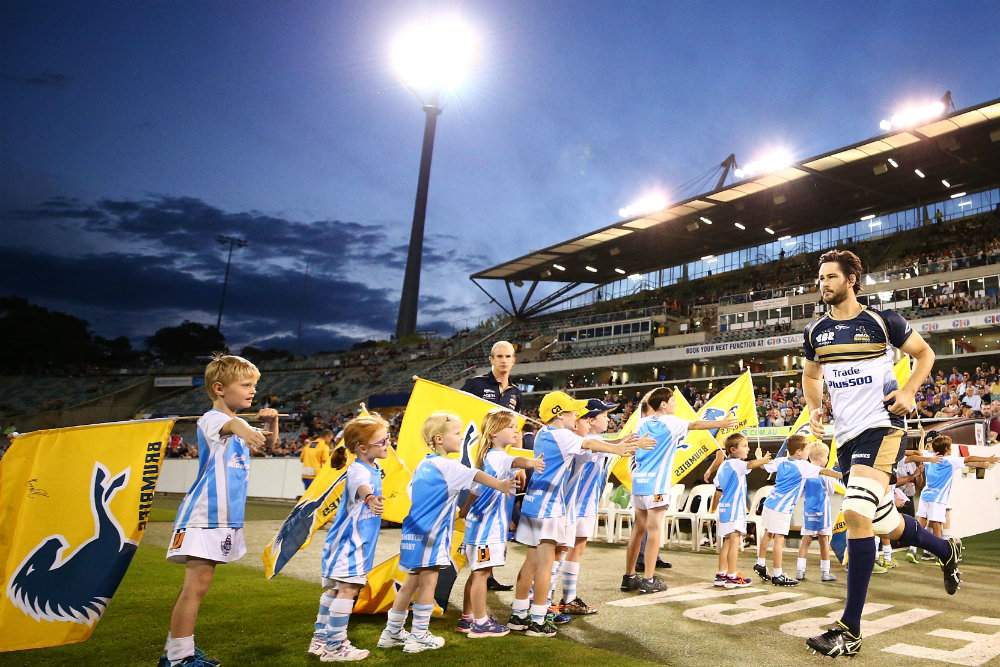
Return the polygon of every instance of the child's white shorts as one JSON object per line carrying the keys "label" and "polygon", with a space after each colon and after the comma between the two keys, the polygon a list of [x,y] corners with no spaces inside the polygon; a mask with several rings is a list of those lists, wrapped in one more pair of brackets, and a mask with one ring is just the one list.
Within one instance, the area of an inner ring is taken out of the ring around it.
{"label": "child's white shorts", "polygon": [[588,516],[577,517],[575,524],[575,538],[589,538],[593,536],[596,523],[596,515],[590,515]]}
{"label": "child's white shorts", "polygon": [[503,542],[496,543],[478,545],[464,544],[462,548],[472,571],[488,568],[505,566],[506,558],[507,545]]}
{"label": "child's white shorts", "polygon": [[923,516],[929,521],[945,523],[947,519],[946,513],[948,508],[947,503],[927,502],[920,502],[920,509]]}
{"label": "child's white shorts", "polygon": [[645,510],[649,510],[659,508],[666,508],[669,504],[669,494],[658,494],[654,495],[632,495],[632,504],[634,509]]}
{"label": "child's white shorts", "polygon": [[800,534],[802,536],[808,536],[812,537],[823,536],[832,536],[832,525],[824,528],[820,530],[811,530],[803,528],[801,529]]}
{"label": "child's white shorts", "polygon": [[526,516],[522,514],[519,520],[514,540],[526,546],[537,546],[543,541],[553,541],[561,545],[567,545],[567,529],[574,525],[567,522],[567,517],[538,518]]}
{"label": "child's white shorts", "polygon": [[765,506],[762,515],[762,525],[764,530],[774,535],[782,535],[787,536],[790,527],[791,517],[790,513],[779,512]]}
{"label": "child's white shorts", "polygon": [[745,517],[742,518],[731,522],[720,522],[718,525],[718,538],[721,539],[734,532],[738,532],[745,535],[747,531],[747,521]]}
{"label": "child's white shorts", "polygon": [[321,582],[324,588],[333,589],[339,589],[341,583],[362,586],[362,587],[367,584],[367,575],[359,575],[361,576],[347,577],[339,577],[335,578],[321,577]]}
{"label": "child's white shorts", "polygon": [[189,527],[173,531],[166,558],[170,562],[184,564],[189,557],[203,559],[221,563],[233,562],[239,559],[247,552],[242,528],[201,528]]}

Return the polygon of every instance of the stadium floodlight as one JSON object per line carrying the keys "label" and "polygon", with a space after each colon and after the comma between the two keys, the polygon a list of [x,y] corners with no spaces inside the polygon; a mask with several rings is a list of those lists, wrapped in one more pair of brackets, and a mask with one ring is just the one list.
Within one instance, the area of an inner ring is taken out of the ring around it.
{"label": "stadium floodlight", "polygon": [[764,228],[766,232],[772,235],[775,234],[774,230],[769,227],[766,227]]}
{"label": "stadium floodlight", "polygon": [[636,273],[628,276],[629,281],[630,280],[635,281],[641,280],[642,277],[641,274]]}
{"label": "stadium floodlight", "polygon": [[234,248],[243,248],[248,246],[248,242],[244,239],[226,236],[224,235],[219,235],[216,240],[223,246],[227,245],[229,246],[227,262],[222,293],[216,327],[217,331],[221,331],[221,322],[226,294],[232,256]]}
{"label": "stadium floodlight", "polygon": [[950,183],[945,179],[944,179],[940,182],[946,187],[951,187]]}
{"label": "stadium floodlight", "polygon": [[713,259],[714,259],[714,255],[710,254],[702,257],[700,258],[704,261],[709,261]]}
{"label": "stadium floodlight", "polygon": [[737,228],[741,230],[745,230],[745,226],[742,224],[738,222],[734,223],[734,224]]}
{"label": "stadium floodlight", "polygon": [[925,178],[925,174],[919,169],[915,169],[914,172],[921,178]]}
{"label": "stadium floodlight", "polygon": [[790,239],[791,237],[790,235],[786,235],[778,238],[779,241],[784,241]]}
{"label": "stadium floodlight", "polygon": [[950,196],[951,199],[956,199],[964,196],[968,193],[964,192],[957,193]]}
{"label": "stadium floodlight", "polygon": [[584,268],[588,271],[593,273],[597,273],[598,271],[597,269],[588,265]]}
{"label": "stadium floodlight", "polygon": [[892,116],[891,120],[887,120],[883,119],[879,124],[880,129],[884,131],[889,131],[895,128],[909,127],[936,117],[941,115],[946,111],[947,107],[943,101],[939,101],[927,104],[908,108]]}
{"label": "stadium floodlight", "polygon": [[862,221],[870,220],[875,218],[876,217],[874,214],[870,214],[862,217],[859,219]]}
{"label": "stadium floodlight", "polygon": [[765,156],[742,167],[744,168],[734,170],[734,176],[741,179],[751,177],[758,174],[774,172],[786,169],[792,162],[791,157],[786,153],[779,151]]}
{"label": "stadium floodlight", "polygon": [[897,168],[898,168],[898,164],[894,159],[890,158],[888,158],[888,162],[892,167]]}
{"label": "stadium floodlight", "polygon": [[665,196],[658,193],[654,193],[634,203],[619,210],[619,214],[621,218],[629,218],[648,213],[660,210],[666,207],[668,202]]}
{"label": "stadium floodlight", "polygon": [[627,273],[622,269],[618,268],[614,268],[615,272],[622,275],[624,275]]}
{"label": "stadium floodlight", "polygon": [[700,220],[704,222],[709,225],[713,224],[711,220],[705,217],[700,217]]}
{"label": "stadium floodlight", "polygon": [[565,271],[566,270],[564,266],[557,264],[553,264],[552,266],[558,270],[563,271]]}
{"label": "stadium floodlight", "polygon": [[426,115],[416,199],[396,330],[397,341],[414,333],[416,329],[423,241],[430,173],[437,118],[443,112],[439,103],[442,94],[454,91],[475,68],[478,60],[479,42],[474,32],[458,18],[448,18],[415,26],[396,40],[391,49],[392,66],[400,81],[420,102]]}

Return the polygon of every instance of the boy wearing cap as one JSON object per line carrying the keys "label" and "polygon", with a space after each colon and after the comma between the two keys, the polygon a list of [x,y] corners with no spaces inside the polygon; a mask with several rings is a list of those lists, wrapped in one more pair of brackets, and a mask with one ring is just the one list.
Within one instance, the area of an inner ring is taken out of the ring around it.
{"label": "boy wearing cap", "polygon": [[[557,545],[570,545],[571,539],[567,534],[567,509],[570,489],[569,484],[575,457],[585,450],[627,456],[640,447],[653,446],[653,440],[639,440],[632,436],[617,444],[592,437],[581,437],[572,431],[579,414],[587,412],[587,401],[576,401],[564,392],[548,393],[542,400],[539,415],[545,426],[536,433],[534,448],[536,455],[544,455],[546,466],[544,472],[536,472],[528,484],[522,505],[521,517],[514,539],[528,547],[526,558],[518,575],[512,613],[508,626],[512,630],[527,630],[526,637],[551,637],[556,635],[556,627],[547,616],[548,611],[545,596],[550,589],[551,573]],[[532,589],[537,599],[529,600]]]}
{"label": "boy wearing cap", "polygon": [[[637,590],[642,594],[667,590],[666,583],[654,577],[657,556],[660,546],[660,530],[669,500],[669,494],[672,483],[674,453],[683,442],[689,430],[732,429],[739,423],[737,419],[728,417],[717,421],[702,420],[688,421],[674,416],[675,402],[672,388],[661,387],[650,393],[647,402],[653,414],[640,420],[637,429],[639,435],[649,435],[657,442],[654,448],[636,451],[632,474],[633,490],[632,502],[635,514],[635,522],[627,548],[627,568],[621,587],[622,591]],[[649,533],[645,551],[644,578],[635,573],[640,544]]]}

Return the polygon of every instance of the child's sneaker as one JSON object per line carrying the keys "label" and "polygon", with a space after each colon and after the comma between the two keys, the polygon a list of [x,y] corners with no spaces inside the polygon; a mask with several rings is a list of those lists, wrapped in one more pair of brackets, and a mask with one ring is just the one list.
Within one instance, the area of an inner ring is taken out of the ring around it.
{"label": "child's sneaker", "polygon": [[937,557],[933,554],[927,551],[924,551],[920,559],[923,562],[936,561]]}
{"label": "child's sneaker", "polygon": [[786,574],[782,573],[780,576],[771,576],[771,583],[776,586],[798,586],[798,581],[790,577]]}
{"label": "child's sneaker", "polygon": [[898,562],[894,560],[884,560],[882,564],[886,569],[896,569],[898,566]]}
{"label": "child's sneaker", "polygon": [[736,575],[727,577],[728,581],[725,587],[728,588],[742,588],[749,587],[752,582],[748,579],[742,576],[742,573],[737,573]]}
{"label": "child's sneaker", "polygon": [[908,562],[912,564],[917,564],[918,562],[917,558],[915,553],[911,551],[907,551],[906,557]]}
{"label": "child's sneaker", "polygon": [[324,638],[314,636],[311,640],[307,653],[308,655],[321,656],[325,650],[326,644],[326,639]]}
{"label": "child's sneaker", "polygon": [[587,604],[581,598],[577,597],[569,603],[561,605],[560,608],[561,612],[565,614],[576,615],[589,615],[597,612],[597,608]]}
{"label": "child's sneaker", "polygon": [[796,580],[801,581],[806,579],[806,574],[805,570],[797,570],[796,573]]}
{"label": "child's sneaker", "polygon": [[440,648],[445,644],[445,640],[426,631],[419,637],[412,633],[407,638],[403,648],[403,653],[415,653]]}
{"label": "child's sneaker", "polygon": [[724,573],[717,573],[714,582],[714,586],[719,587],[725,587],[728,582],[728,576]]}
{"label": "child's sneaker", "polygon": [[553,623],[552,623],[547,619],[541,624],[532,622],[524,636],[530,637],[555,637],[558,631]]}
{"label": "child's sneaker", "polygon": [[391,633],[387,627],[383,631],[377,644],[377,648],[391,648],[399,646],[404,646],[410,637],[410,633],[402,629],[396,634]]}
{"label": "child's sneaker", "polygon": [[464,634],[468,634],[470,631],[474,623],[472,619],[460,618],[456,628],[456,632]]}
{"label": "child's sneaker", "polygon": [[873,565],[872,574],[882,574],[888,572],[887,568],[883,567],[876,562]]}
{"label": "child's sneaker", "polygon": [[516,631],[525,631],[529,629],[530,623],[530,618],[529,614],[519,615],[512,613],[508,621],[507,627],[511,630]]}
{"label": "child's sneaker", "polygon": [[834,581],[837,579],[835,575],[829,572],[825,572],[821,574],[821,582],[827,582]]}
{"label": "child's sneaker", "polygon": [[470,638],[502,637],[510,633],[510,629],[500,624],[490,615],[484,624],[473,623],[467,635]]}
{"label": "child's sneaker", "polygon": [[360,661],[366,658],[370,655],[370,651],[354,647],[349,640],[345,640],[334,648],[327,647],[324,652],[320,657],[320,662]]}
{"label": "child's sneaker", "polygon": [[550,622],[556,625],[560,625],[568,623],[572,620],[571,616],[561,613],[559,607],[549,607],[545,618],[546,622]]}
{"label": "child's sneaker", "polygon": [[767,571],[766,566],[758,564],[753,565],[753,571],[765,582],[771,581],[771,578]]}
{"label": "child's sneaker", "polygon": [[661,592],[669,590],[666,582],[655,577],[648,579],[641,579],[639,589],[639,594],[645,594]]}
{"label": "child's sneaker", "polygon": [[199,655],[197,654],[186,657],[178,663],[174,664],[184,667],[216,667],[217,662],[211,662],[203,654]]}

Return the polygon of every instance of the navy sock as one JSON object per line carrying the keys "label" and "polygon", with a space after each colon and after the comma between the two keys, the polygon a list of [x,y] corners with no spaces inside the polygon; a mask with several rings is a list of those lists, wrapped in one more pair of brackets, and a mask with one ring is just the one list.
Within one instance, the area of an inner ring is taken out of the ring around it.
{"label": "navy sock", "polygon": [[907,547],[911,546],[922,548],[938,557],[942,562],[946,562],[951,556],[951,548],[947,541],[936,536],[930,531],[920,526],[916,519],[907,515],[902,515],[905,524],[903,532],[899,539],[900,544]]}
{"label": "navy sock", "polygon": [[876,556],[876,549],[874,541],[871,537],[848,539],[847,544],[848,556],[847,595],[844,612],[841,620],[851,633],[855,636],[860,636],[860,627],[861,617]]}

